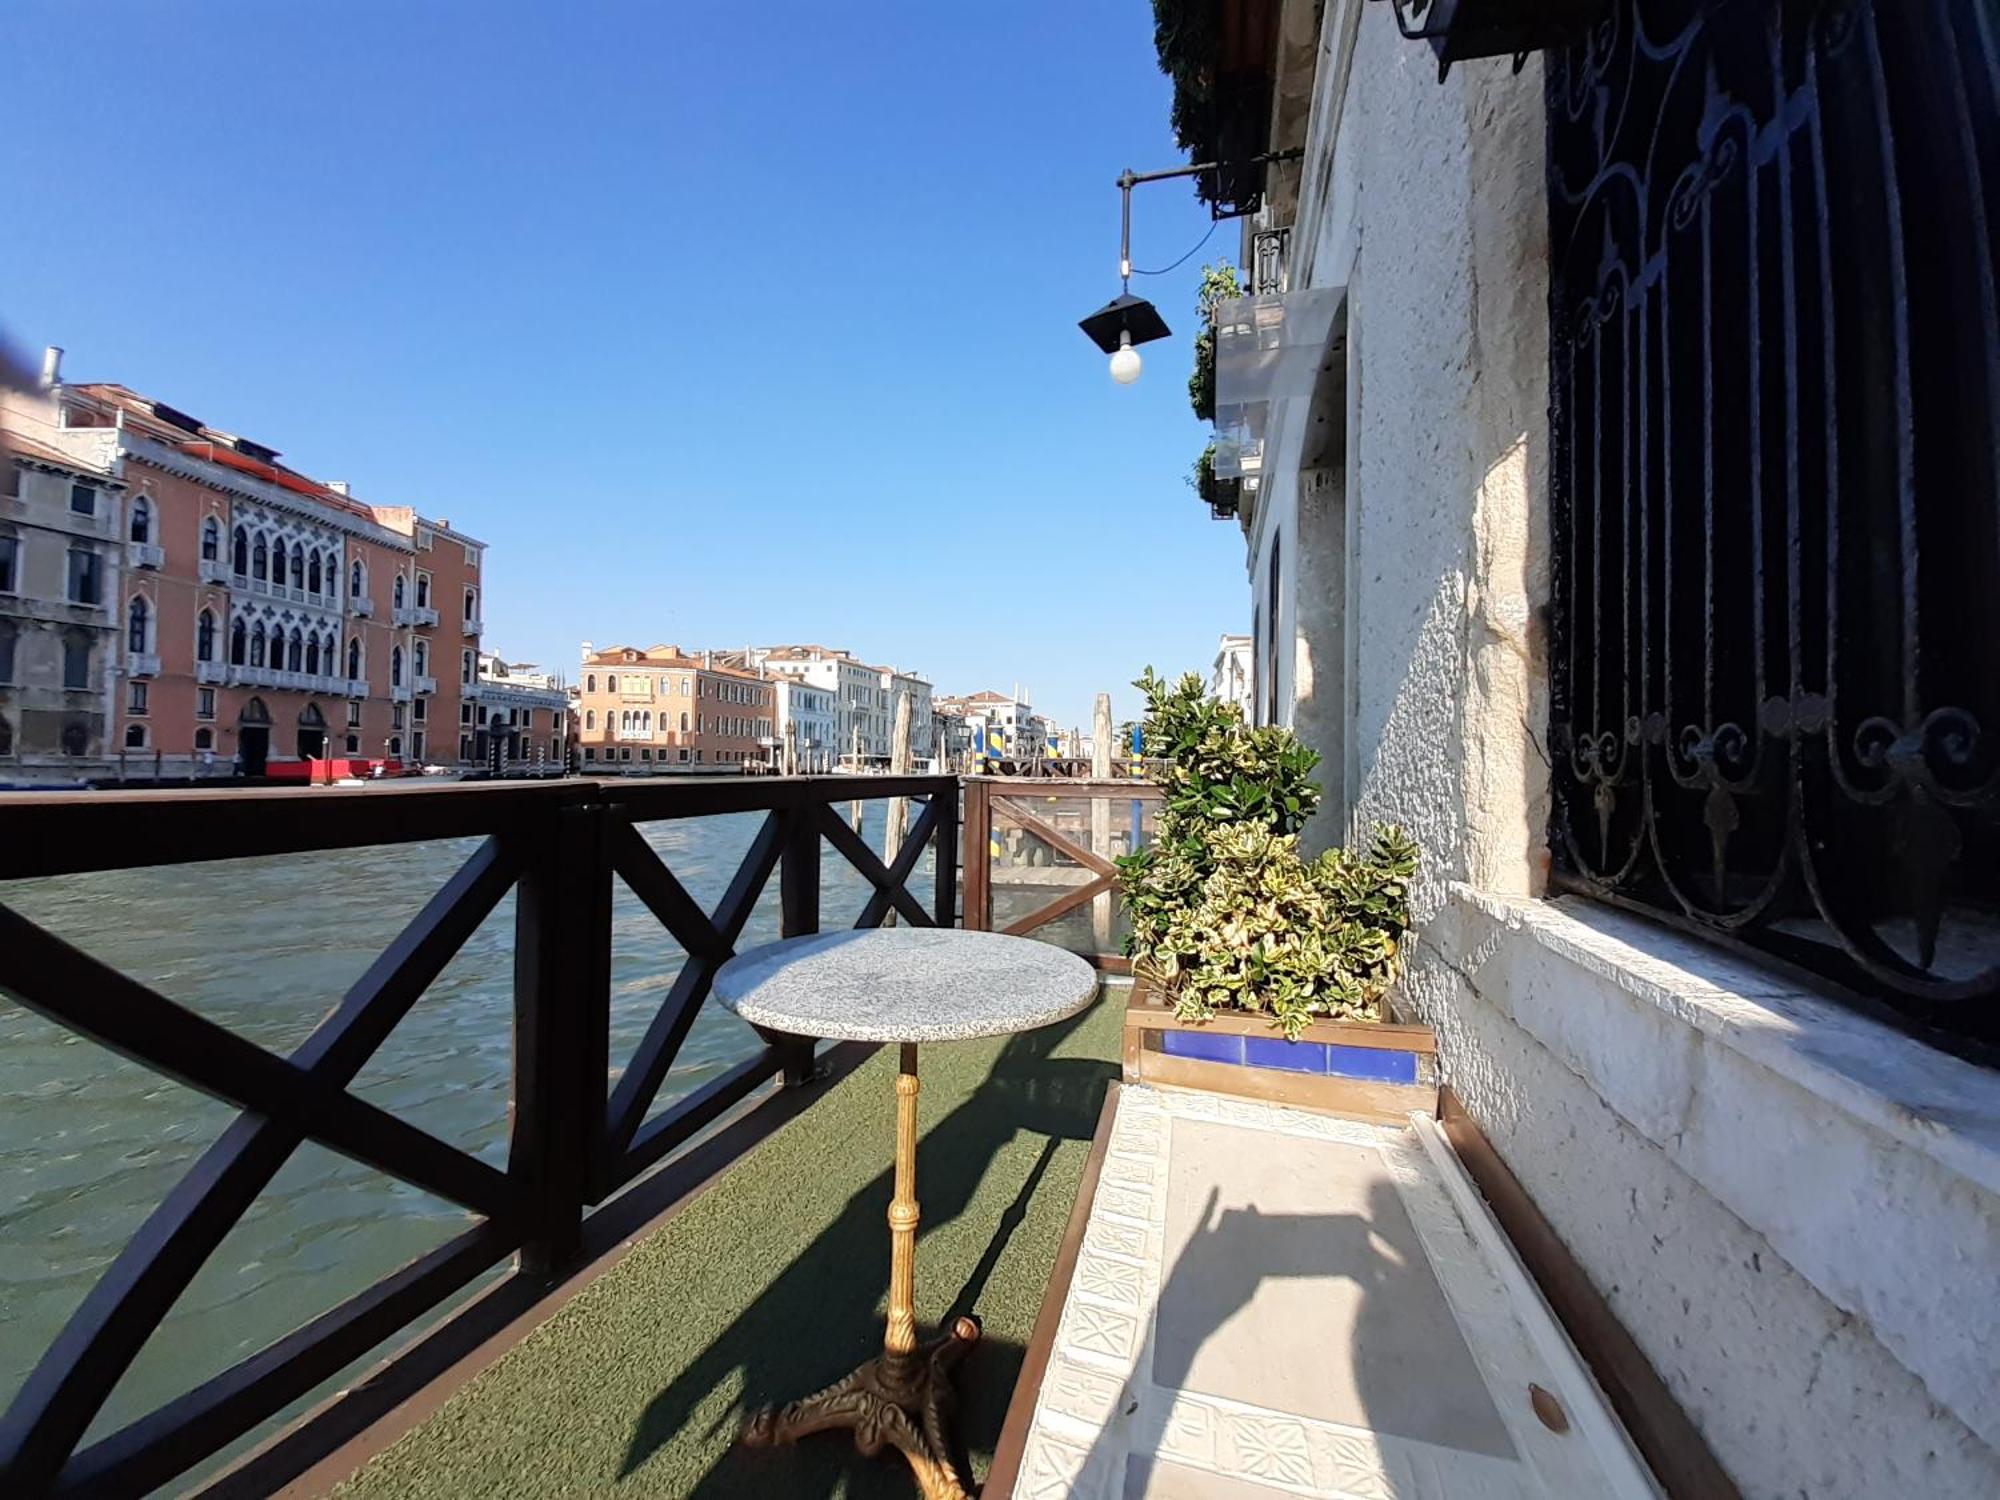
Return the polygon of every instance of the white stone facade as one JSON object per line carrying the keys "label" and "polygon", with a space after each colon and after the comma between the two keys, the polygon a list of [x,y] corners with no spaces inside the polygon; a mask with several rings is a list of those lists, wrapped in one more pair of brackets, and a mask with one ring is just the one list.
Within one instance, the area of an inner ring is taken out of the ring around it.
{"label": "white stone facade", "polygon": [[752,647],[728,656],[767,678],[807,683],[835,696],[834,725],[825,740],[831,752],[829,768],[883,769],[891,759],[895,707],[898,696],[907,696],[911,704],[911,755],[921,765],[936,753],[932,684],[914,674],[862,663],[843,650],[818,646]]}
{"label": "white stone facade", "polygon": [[997,758],[1032,758],[1049,753],[1051,736],[1049,722],[1021,697],[983,691],[961,699],[946,699],[947,711],[965,726],[964,732],[968,749],[981,734],[988,754]]}
{"label": "white stone facade", "polygon": [[784,764],[789,764],[798,774],[812,774],[831,770],[838,743],[837,697],[832,690],[798,679],[781,677],[774,681],[776,720]]}
{"label": "white stone facade", "polygon": [[1503,60],[1459,65],[1441,86],[1431,52],[1400,37],[1387,5],[1328,0],[1309,86],[1312,104],[1291,243],[1290,285],[1345,289],[1309,426],[1267,436],[1262,489],[1244,521],[1257,634],[1256,718],[1290,724],[1322,753],[1327,805],[1309,835],[1323,844],[1389,820],[1415,834],[1426,853],[1405,1004],[1440,1032],[1443,1074],[1750,1498],[2000,1495],[2000,1078],[1860,1017],[1781,977],[1576,898],[1547,900],[1548,286],[1542,85],[1535,59],[1516,77]]}
{"label": "white stone facade", "polygon": [[1247,722],[1254,717],[1252,685],[1255,669],[1252,639],[1249,635],[1223,634],[1220,638],[1216,657],[1211,669],[1208,693],[1218,701],[1236,707]]}

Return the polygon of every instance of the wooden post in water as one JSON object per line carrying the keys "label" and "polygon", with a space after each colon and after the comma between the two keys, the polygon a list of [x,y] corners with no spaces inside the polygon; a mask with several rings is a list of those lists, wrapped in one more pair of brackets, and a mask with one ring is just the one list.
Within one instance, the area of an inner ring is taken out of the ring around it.
{"label": "wooden post in water", "polygon": [[[1113,726],[1109,693],[1098,693],[1094,702],[1091,774],[1099,782],[1108,781],[1111,775]],[[1091,851],[1103,859],[1111,856],[1111,803],[1101,790],[1089,800]],[[1092,923],[1095,951],[1100,955],[1112,952],[1114,896],[1108,891],[1092,898]]]}
{"label": "wooden post in water", "polygon": [[[908,775],[911,769],[912,705],[907,691],[896,694],[891,746],[890,771],[892,775]],[[900,796],[889,799],[886,816],[883,855],[885,864],[893,864],[904,840],[908,818],[908,801]],[[892,908],[885,917],[884,925],[895,925],[897,915]]]}
{"label": "wooden post in water", "polygon": [[[864,807],[862,799],[858,797],[850,801],[850,825],[857,836],[862,834]],[[864,770],[861,753],[861,730],[858,722],[854,727],[852,749],[853,769],[856,774],[862,774]]]}

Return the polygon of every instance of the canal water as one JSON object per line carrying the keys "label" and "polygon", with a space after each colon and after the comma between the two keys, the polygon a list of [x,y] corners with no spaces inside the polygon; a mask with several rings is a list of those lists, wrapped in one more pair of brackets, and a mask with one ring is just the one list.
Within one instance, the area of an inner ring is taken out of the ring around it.
{"label": "canal water", "polygon": [[[268,1049],[284,1054],[297,1045],[475,846],[471,841],[407,845],[0,884],[0,900],[101,960]],[[235,1111],[127,1062],[0,997],[0,1406],[7,1402],[92,1284],[194,1159],[227,1126]],[[296,1154],[204,1268],[131,1369],[92,1432],[104,1433],[206,1379],[467,1227],[461,1209],[309,1142]],[[504,1167],[510,1093],[514,898],[510,895],[483,924],[358,1076],[353,1092],[448,1141]],[[611,1042],[614,1071],[622,1067],[681,967],[682,951],[621,882],[614,907]],[[698,902],[713,911],[765,815],[757,813],[646,825],[642,832]],[[750,1030],[711,1001],[698,1018],[654,1105],[656,1113],[756,1049]],[[871,889],[835,852],[822,849],[822,925],[844,926],[858,915]],[[747,928],[744,946],[779,936],[778,881],[773,877]],[[866,804],[863,834],[879,851],[886,808]],[[933,886],[929,853],[909,883],[921,899]]]}
{"label": "canal water", "polygon": [[[295,1048],[476,846],[470,839],[0,883],[0,901],[118,970],[280,1055]],[[0,1407],[4,1407],[99,1276],[236,1111],[112,1054],[0,996]],[[467,1227],[464,1210],[309,1142],[298,1150],[205,1266],[126,1375],[89,1434],[98,1437],[206,1380]],[[510,1100],[514,899],[510,894],[478,929],[356,1078],[354,1094],[504,1168]],[[614,883],[610,1054],[615,1078],[681,969],[683,952],[622,883]],[[642,825],[642,834],[703,908],[714,910],[765,816],[752,813]],[[701,1011],[652,1108],[656,1114],[757,1049],[750,1030],[711,1001]],[[995,842],[1000,864],[1016,867],[993,890],[997,927],[1062,894],[1022,866],[1052,864],[1047,848],[1017,835]],[[873,888],[823,844],[821,922],[828,929],[852,924]],[[779,936],[779,883],[774,875],[747,925],[740,947]],[[1080,953],[1097,948],[1086,907],[1035,933]],[[886,804],[864,803],[863,838],[882,849]],[[921,900],[934,888],[928,850],[908,883]],[[322,1391],[266,1424],[266,1432],[308,1406]]]}

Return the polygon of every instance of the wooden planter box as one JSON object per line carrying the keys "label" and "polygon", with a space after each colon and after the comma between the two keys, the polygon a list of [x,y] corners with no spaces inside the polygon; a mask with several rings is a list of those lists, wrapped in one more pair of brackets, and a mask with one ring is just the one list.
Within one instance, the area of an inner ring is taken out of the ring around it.
{"label": "wooden planter box", "polygon": [[1134,984],[1126,1013],[1122,1074],[1127,1081],[1205,1091],[1293,1106],[1370,1122],[1402,1123],[1413,1110],[1436,1115],[1438,1094],[1435,1036],[1427,1026],[1326,1020],[1309,1025],[1297,1041],[1288,1041],[1266,1015],[1220,1013],[1202,1024],[1180,1021],[1141,981]]}

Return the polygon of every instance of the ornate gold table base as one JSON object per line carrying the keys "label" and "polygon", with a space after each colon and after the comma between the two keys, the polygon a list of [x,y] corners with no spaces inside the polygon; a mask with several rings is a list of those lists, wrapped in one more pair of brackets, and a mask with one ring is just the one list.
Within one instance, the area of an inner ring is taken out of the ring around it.
{"label": "ornate gold table base", "polygon": [[742,1441],[759,1446],[782,1444],[825,1430],[852,1429],[857,1450],[872,1458],[891,1444],[909,1461],[924,1500],[969,1500],[954,1470],[945,1424],[953,1399],[951,1370],[981,1335],[977,1319],[960,1316],[944,1336],[919,1349],[914,1312],[914,1250],[919,1211],[914,1192],[918,1085],[915,1043],[902,1043],[898,1080],[894,1192],[888,1214],[891,1237],[890,1294],[883,1353],[824,1390],[779,1408],[759,1410],[747,1424]]}
{"label": "ornate gold table base", "polygon": [[914,1354],[908,1385],[892,1384],[889,1354],[873,1359],[829,1388],[778,1409],[765,1408],[750,1420],[742,1441],[752,1445],[776,1445],[827,1430],[852,1429],[857,1450],[872,1458],[891,1444],[908,1460],[924,1500],[968,1500],[953,1467],[945,1424],[954,1396],[950,1383],[952,1366],[976,1343],[980,1332],[977,1320],[961,1317],[950,1332]]}

